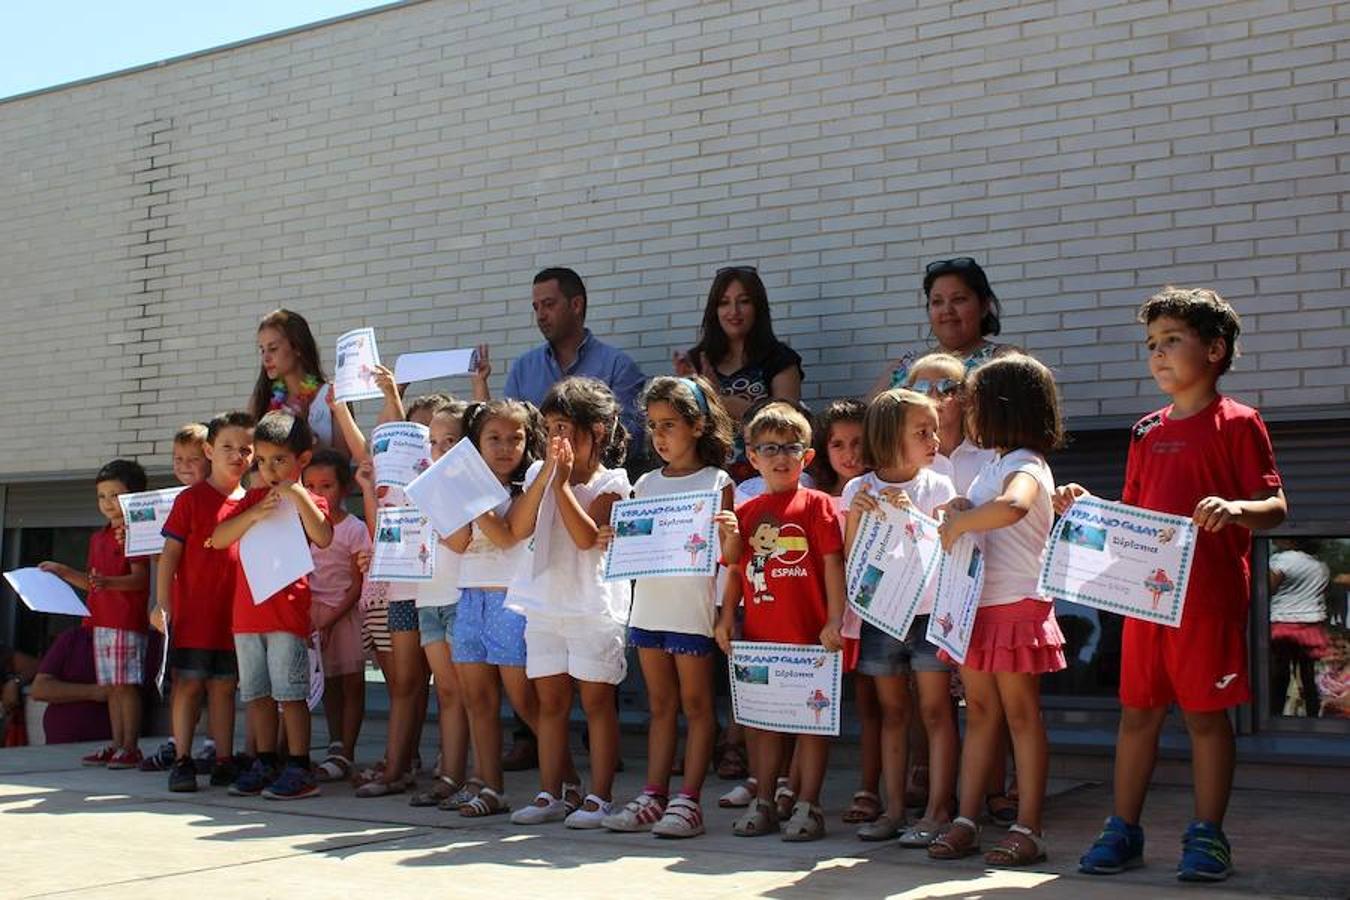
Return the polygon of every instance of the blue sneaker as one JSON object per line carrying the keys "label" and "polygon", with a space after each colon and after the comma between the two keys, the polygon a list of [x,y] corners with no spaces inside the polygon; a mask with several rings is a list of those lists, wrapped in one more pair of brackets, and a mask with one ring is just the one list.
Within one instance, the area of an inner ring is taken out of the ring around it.
{"label": "blue sneaker", "polygon": [[1109,875],[1118,873],[1143,865],[1144,834],[1141,826],[1128,824],[1123,818],[1113,815],[1106,819],[1102,830],[1089,850],[1079,860],[1079,871],[1083,873]]}
{"label": "blue sneaker", "polygon": [[1230,876],[1233,870],[1230,845],[1221,828],[1211,823],[1197,820],[1190,824],[1183,838],[1183,852],[1177,871],[1177,878],[1182,881],[1196,882],[1221,881]]}
{"label": "blue sneaker", "polygon": [[266,786],[275,780],[276,774],[274,770],[266,765],[259,759],[255,759],[250,767],[240,773],[232,785],[228,788],[228,793],[233,796],[258,796]]}
{"label": "blue sneaker", "polygon": [[264,798],[274,800],[292,800],[318,796],[320,791],[313,773],[310,769],[295,765],[288,765],[276,780],[260,792]]}

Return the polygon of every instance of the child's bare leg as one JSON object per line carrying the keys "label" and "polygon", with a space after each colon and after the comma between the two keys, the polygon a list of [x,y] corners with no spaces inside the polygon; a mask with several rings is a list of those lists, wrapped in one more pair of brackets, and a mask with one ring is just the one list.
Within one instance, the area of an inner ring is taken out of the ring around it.
{"label": "child's bare leg", "polygon": [[274,753],[277,741],[278,721],[276,703],[269,695],[254,699],[248,703],[246,711],[248,727],[260,755]]}
{"label": "child's bare leg", "polygon": [[821,790],[828,762],[829,739],[821,735],[798,735],[794,754],[800,777],[799,801],[819,806]]}
{"label": "child's bare leg", "polygon": [[568,773],[570,758],[568,743],[568,719],[573,701],[574,691],[572,678],[565,673],[533,679],[539,701],[536,735],[538,740],[541,790],[546,791],[556,798],[561,796],[561,786]]}
{"label": "child's bare leg", "polygon": [[426,678],[418,631],[400,631],[390,634],[394,649],[392,663],[394,681],[389,684],[390,706],[385,757],[385,782],[390,783],[401,778],[408,769],[414,752],[413,741],[416,730],[415,714],[418,692],[426,686],[420,682]]}
{"label": "child's bare leg", "polygon": [[[658,648],[641,647],[638,651],[640,665],[647,688],[650,719],[648,726],[648,761],[646,781],[648,786],[658,786],[668,790],[678,737],[678,719],[681,691],[681,686],[674,656]],[[685,772],[689,772],[689,749],[687,745]]]}
{"label": "child's bare leg", "polygon": [[927,804],[924,817],[933,822],[943,822],[953,818],[952,801],[956,787],[959,744],[956,723],[951,704],[949,674],[944,672],[919,672],[915,677],[919,702],[920,715],[927,738],[929,775]]}
{"label": "child's bare leg", "polygon": [[1003,713],[994,675],[962,666],[961,675],[966,691],[967,713],[967,729],[962,750],[959,813],[972,821],[977,819],[983,806],[986,787],[998,748],[998,733],[1002,726]]}
{"label": "child's bare leg", "polygon": [[363,671],[339,676],[342,686],[344,707],[342,713],[342,724],[341,737],[344,755],[349,760],[354,760],[355,748],[361,728],[365,707],[365,680]]}
{"label": "child's bare leg", "polygon": [[423,649],[433,675],[438,705],[438,728],[440,740],[441,768],[438,774],[449,777],[458,783],[464,782],[467,753],[468,729],[458,676],[456,676],[449,645],[442,640],[426,645]]}
{"label": "child's bare leg", "polygon": [[[501,792],[504,788],[501,755],[500,690],[497,667],[483,663],[455,664],[467,715],[470,738],[473,747],[476,774],[483,783],[494,791]],[[523,670],[515,669],[523,676]]]}
{"label": "child's bare leg", "polygon": [[424,724],[427,720],[431,690],[430,671],[423,654],[419,654],[416,664],[417,668],[416,683],[418,688],[414,706],[412,728],[408,743],[410,768],[415,758],[420,758],[420,749]]}
{"label": "child's bare leg", "polygon": [[171,697],[171,711],[172,733],[175,744],[177,757],[190,757],[192,736],[198,717],[201,699],[205,689],[205,683],[197,679],[179,678],[174,685]]}
{"label": "child's bare leg", "polygon": [[1114,766],[1114,813],[1130,824],[1139,824],[1146,796],[1156,762],[1158,739],[1167,714],[1167,707],[1143,708],[1125,706],[1122,710]]}
{"label": "child's bare leg", "polygon": [[307,759],[309,755],[311,731],[311,718],[306,700],[298,701],[285,701],[280,704],[282,718],[285,724],[287,751],[292,760]]}
{"label": "child's bare leg", "polygon": [[206,683],[208,729],[217,746],[217,759],[224,760],[232,756],[234,751],[235,708],[236,678],[209,679]]}
{"label": "child's bare leg", "polygon": [[1192,745],[1192,764],[1195,798],[1195,818],[1221,826],[1224,819],[1231,792],[1235,766],[1235,740],[1231,723],[1225,710],[1204,712],[1185,712],[1184,718]]}
{"label": "child's bare leg", "polygon": [[682,792],[691,797],[698,798],[709,768],[715,744],[716,723],[713,702],[713,656],[698,656],[686,654],[675,654],[674,660],[678,675],[681,704],[687,724],[684,771]]}
{"label": "child's bare leg", "polygon": [[325,678],[322,702],[329,745],[340,742],[342,738],[346,697],[344,691],[345,686],[341,676],[331,676]]}
{"label": "child's bare leg", "polygon": [[125,746],[124,727],[124,719],[122,713],[121,695],[119,691],[119,686],[113,685],[108,689],[106,704],[109,718],[111,735],[111,743],[114,748],[121,749]]}
{"label": "child's bare leg", "polygon": [[881,714],[881,748],[882,770],[885,787],[885,814],[892,822],[903,822],[905,818],[904,792],[907,769],[909,720],[911,715],[909,681],[907,675],[877,676],[873,678]]}
{"label": "child's bare leg", "polygon": [[773,803],[778,773],[784,769],[788,762],[787,751],[788,736],[775,732],[746,727],[746,731],[751,750],[751,774],[756,780],[757,799]]}
{"label": "child's bare leg", "polygon": [[861,727],[860,746],[861,755],[860,766],[860,790],[878,794],[882,765],[881,732],[881,715],[874,679],[864,675],[855,675],[855,693],[857,709]]}
{"label": "child's bare leg", "polygon": [[615,699],[616,690],[614,685],[600,682],[577,681],[577,684],[589,734],[591,787],[590,792],[605,800],[611,800],[613,781],[619,753],[619,732],[618,715]]}
{"label": "child's bare leg", "polygon": [[1012,741],[1019,797],[1018,822],[1038,834],[1042,828],[1042,813],[1048,773],[1048,743],[1039,703],[1039,675],[1022,673],[998,673],[995,678]]}
{"label": "child's bare leg", "polygon": [[[142,713],[141,686],[137,684],[119,685],[116,689],[121,695],[121,710],[123,742],[122,746],[128,750],[136,750],[138,745]],[[190,749],[190,741],[191,737],[189,733],[189,742],[186,746]]]}

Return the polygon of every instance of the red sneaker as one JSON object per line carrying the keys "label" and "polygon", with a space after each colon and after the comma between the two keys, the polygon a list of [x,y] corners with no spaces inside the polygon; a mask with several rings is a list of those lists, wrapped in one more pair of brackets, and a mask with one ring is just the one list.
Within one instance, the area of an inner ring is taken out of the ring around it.
{"label": "red sneaker", "polygon": [[119,750],[107,761],[107,768],[112,770],[135,769],[139,767],[144,758],[142,752],[137,748],[132,750]]}
{"label": "red sneaker", "polygon": [[106,766],[115,755],[117,751],[115,747],[109,745],[100,749],[81,758],[81,764],[85,766]]}

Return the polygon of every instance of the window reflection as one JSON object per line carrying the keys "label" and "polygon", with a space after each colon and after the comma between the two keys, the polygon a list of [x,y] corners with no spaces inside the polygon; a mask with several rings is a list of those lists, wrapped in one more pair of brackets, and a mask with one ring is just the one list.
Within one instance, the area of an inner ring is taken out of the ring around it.
{"label": "window reflection", "polygon": [[1270,596],[1269,668],[1270,672],[1270,713],[1277,716],[1350,718],[1350,634],[1346,627],[1346,590],[1350,585],[1350,539],[1273,538],[1269,560]]}

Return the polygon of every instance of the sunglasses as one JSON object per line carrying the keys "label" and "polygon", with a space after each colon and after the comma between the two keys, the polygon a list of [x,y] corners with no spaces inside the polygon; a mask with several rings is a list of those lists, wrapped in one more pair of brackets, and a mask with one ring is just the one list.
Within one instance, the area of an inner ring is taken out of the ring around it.
{"label": "sunglasses", "polygon": [[807,450],[807,446],[799,441],[789,443],[763,443],[755,445],[750,448],[758,454],[767,458],[773,458],[778,456],[782,453],[797,458],[802,457]]}
{"label": "sunglasses", "polygon": [[947,378],[934,381],[923,379],[917,379],[909,387],[913,391],[933,397],[946,397],[956,393],[962,388],[962,382]]}
{"label": "sunglasses", "polygon": [[977,261],[970,257],[959,257],[951,259],[937,260],[928,264],[925,268],[925,274],[930,274],[937,270],[950,268],[954,269],[979,268]]}
{"label": "sunglasses", "polygon": [[721,268],[715,271],[715,277],[719,277],[729,272],[749,274],[757,274],[757,268],[753,266],[730,266]]}

